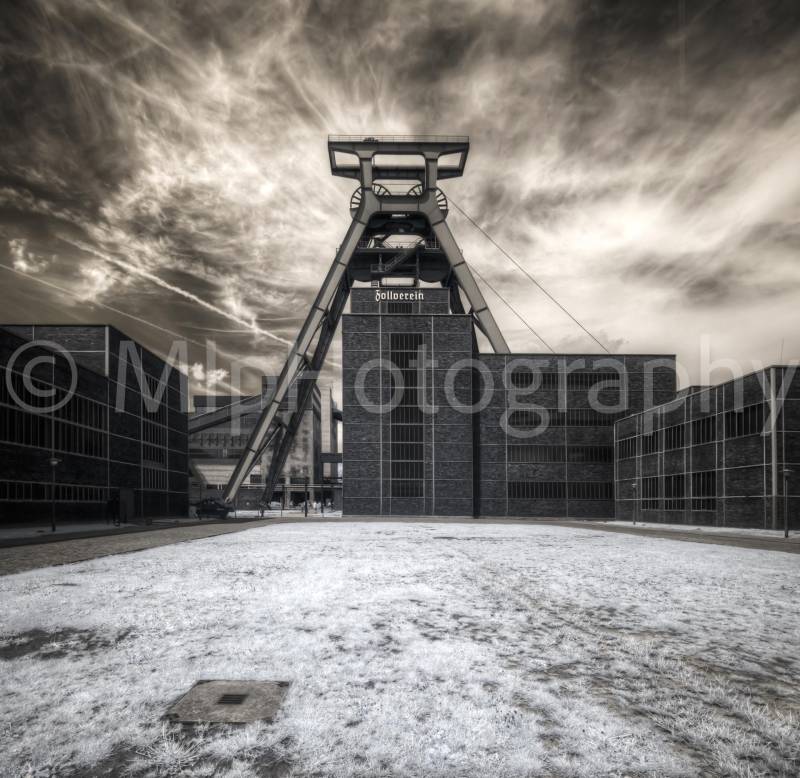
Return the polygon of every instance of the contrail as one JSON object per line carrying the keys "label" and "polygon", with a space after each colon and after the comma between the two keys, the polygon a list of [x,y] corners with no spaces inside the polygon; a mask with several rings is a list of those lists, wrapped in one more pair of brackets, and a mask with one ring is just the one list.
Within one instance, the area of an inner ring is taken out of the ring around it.
{"label": "contrail", "polygon": [[290,347],[295,344],[291,341],[262,328],[251,322],[216,306],[193,293],[180,287],[165,281],[155,274],[124,261],[107,255],[80,241],[70,241],[65,239],[77,248],[92,254],[106,262],[117,266],[131,273],[147,279],[159,286],[181,296],[222,317],[248,328],[254,334],[262,335]]}
{"label": "contrail", "polygon": [[[92,304],[172,336],[180,340],[184,340],[198,346],[207,351],[210,343],[219,355],[233,362],[240,361],[258,373],[264,373],[261,369],[253,365],[247,365],[246,361],[235,355],[227,353],[217,348],[213,341],[201,342],[140,317],[104,303],[94,300]],[[0,262],[1,267],[25,278],[60,292],[76,299],[82,299],[73,291],[44,279],[28,274],[13,267]],[[243,394],[241,388],[233,386],[230,382],[220,381],[219,384],[236,393]],[[163,358],[164,354],[152,349]]]}

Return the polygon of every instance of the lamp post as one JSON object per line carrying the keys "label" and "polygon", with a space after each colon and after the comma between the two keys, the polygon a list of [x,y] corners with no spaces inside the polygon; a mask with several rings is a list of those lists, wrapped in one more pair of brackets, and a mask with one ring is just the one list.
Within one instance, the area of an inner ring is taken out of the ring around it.
{"label": "lamp post", "polygon": [[783,467],[782,472],[784,480],[784,487],[783,491],[784,503],[783,507],[784,519],[784,536],[787,540],[789,536],[788,503],[788,479],[792,472],[791,468]]}
{"label": "lamp post", "polygon": [[634,527],[636,524],[636,517],[638,504],[637,495],[637,488],[638,484],[634,480],[631,486],[633,495],[633,500],[632,523]]}
{"label": "lamp post", "polygon": [[308,491],[309,483],[308,468],[307,466],[303,468],[304,482],[304,516],[307,517],[308,515]]}
{"label": "lamp post", "polygon": [[55,456],[51,456],[48,461],[51,468],[51,528],[52,532],[56,532],[56,521],[55,517],[56,513],[55,482],[55,476],[56,468],[62,461]]}

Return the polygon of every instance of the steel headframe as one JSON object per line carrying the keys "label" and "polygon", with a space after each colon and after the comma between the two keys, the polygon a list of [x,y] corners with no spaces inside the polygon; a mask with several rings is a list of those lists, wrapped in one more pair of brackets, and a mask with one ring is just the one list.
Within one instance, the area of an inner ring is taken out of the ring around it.
{"label": "steel headframe", "polygon": [[[359,179],[361,196],[348,229],[296,340],[290,350],[271,397],[265,405],[225,490],[224,499],[232,500],[268,443],[275,440],[268,476],[264,482],[264,501],[269,502],[312,395],[318,373],[322,367],[348,298],[353,279],[348,267],[372,221],[376,218],[385,232],[388,217],[408,215],[424,218],[430,237],[435,238],[450,270],[441,283],[450,289],[451,305],[455,313],[463,311],[459,289],[467,301],[475,324],[485,335],[496,353],[508,353],[508,346],[447,224],[437,186],[438,180],[462,175],[469,147],[469,138],[461,136],[329,136],[328,145],[332,175]],[[390,194],[386,188],[374,186],[378,178],[417,181],[421,184],[400,195]],[[297,387],[296,400],[288,410],[282,412],[281,407],[295,383]],[[455,163],[440,167],[440,156],[456,157]],[[402,156],[412,156],[423,163],[403,164]],[[376,155],[386,155],[388,162],[374,162]],[[352,163],[340,162],[342,155],[356,160]]]}

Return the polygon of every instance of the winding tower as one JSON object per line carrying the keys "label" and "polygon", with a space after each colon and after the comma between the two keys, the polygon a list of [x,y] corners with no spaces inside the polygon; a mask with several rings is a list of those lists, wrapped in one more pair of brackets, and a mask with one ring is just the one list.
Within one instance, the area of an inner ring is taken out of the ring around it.
{"label": "winding tower", "polygon": [[[467,136],[337,136],[328,137],[328,149],[332,174],[359,182],[350,200],[351,222],[279,376],[227,485],[225,499],[232,500],[257,461],[272,447],[270,466],[264,482],[264,499],[268,502],[283,468],[353,286],[354,282],[369,282],[378,287],[395,283],[436,283],[449,290],[451,312],[471,315],[474,325],[485,335],[496,354],[508,354],[508,346],[447,224],[448,201],[438,181],[463,176],[470,143]],[[239,412],[235,404],[219,412],[228,415]],[[219,413],[202,423],[210,425],[220,423]],[[291,396],[290,411],[284,411]]]}

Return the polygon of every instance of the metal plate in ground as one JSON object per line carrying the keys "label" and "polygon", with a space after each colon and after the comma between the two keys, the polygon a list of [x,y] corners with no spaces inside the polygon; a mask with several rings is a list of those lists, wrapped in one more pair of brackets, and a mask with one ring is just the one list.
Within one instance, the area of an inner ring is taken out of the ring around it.
{"label": "metal plate in ground", "polygon": [[176,722],[189,723],[244,723],[259,720],[273,720],[283,701],[289,686],[289,682],[280,681],[200,680],[181,698],[170,708],[167,715]]}

